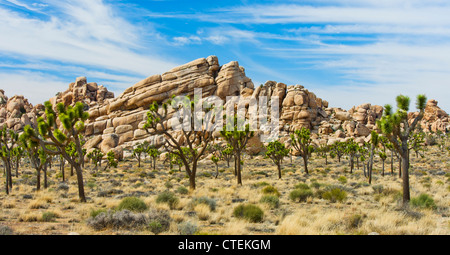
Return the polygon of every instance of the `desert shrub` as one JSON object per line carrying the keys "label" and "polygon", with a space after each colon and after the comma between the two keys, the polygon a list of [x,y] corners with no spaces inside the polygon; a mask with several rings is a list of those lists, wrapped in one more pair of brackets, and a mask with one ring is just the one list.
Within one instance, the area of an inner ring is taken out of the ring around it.
{"label": "desert shrub", "polygon": [[53,212],[43,212],[42,217],[42,221],[45,222],[50,222],[54,221],[57,217],[58,215]]}
{"label": "desert shrub", "polygon": [[170,181],[166,181],[168,182],[165,182],[164,186],[168,189],[170,189],[174,186],[173,185]]}
{"label": "desert shrub", "polygon": [[125,197],[125,199],[124,197],[119,205],[118,205],[117,209],[118,211],[122,210],[126,210],[124,209],[134,212],[142,212],[148,209],[148,208],[144,201],[139,198],[135,197]]}
{"label": "desert shrub", "polygon": [[264,195],[260,200],[261,203],[265,203],[269,205],[272,208],[278,208],[279,206],[279,200],[278,196],[274,195]]}
{"label": "desert shrub", "polygon": [[68,184],[67,184],[63,182],[59,183],[56,189],[58,191],[68,191],[69,189],[69,188]]}
{"label": "desert shrub", "polygon": [[382,194],[384,190],[384,189],[383,185],[380,184],[372,186],[372,188],[375,194]]}
{"label": "desert shrub", "polygon": [[197,197],[199,198],[194,198],[192,199],[192,203],[194,206],[200,204],[204,204],[208,205],[211,211],[215,211],[216,207],[216,201],[214,199],[207,197]]}
{"label": "desert shrub", "polygon": [[182,194],[188,194],[189,190],[185,187],[183,186],[179,186],[176,191],[177,193]]}
{"label": "desert shrub", "polygon": [[178,230],[181,235],[194,235],[199,229],[197,225],[198,224],[192,223],[188,221],[189,222],[186,222],[178,224]]}
{"label": "desert shrub", "polygon": [[295,201],[302,202],[306,201],[308,197],[313,197],[313,192],[309,189],[296,189],[292,191],[289,196],[292,201]]}
{"label": "desert shrub", "polygon": [[319,183],[315,181],[311,183],[311,187],[317,189],[319,189],[322,185]]}
{"label": "desert shrub", "polygon": [[322,194],[322,198],[330,201],[334,203],[335,202],[340,202],[344,201],[347,197],[347,193],[345,190],[338,188],[333,188],[327,191],[326,191]]}
{"label": "desert shrub", "polygon": [[257,188],[260,187],[269,186],[270,184],[264,181],[256,183],[253,184],[253,186]]}
{"label": "desert shrub", "polygon": [[140,213],[134,213],[128,210],[124,209],[124,210],[114,212],[114,211],[110,210],[107,212],[103,212],[99,214],[95,217],[92,217],[87,220],[87,225],[98,231],[104,229],[108,228],[119,229],[132,229],[141,228],[147,225],[147,218],[144,214]]}
{"label": "desert shrub", "polygon": [[338,179],[338,181],[342,184],[348,183],[347,182],[347,178],[344,176],[340,176]]}
{"label": "desert shrub", "polygon": [[167,203],[172,210],[177,204],[178,204],[179,200],[175,195],[175,194],[169,191],[164,191],[157,196],[156,203]]}
{"label": "desert shrub", "polygon": [[94,218],[101,213],[105,213],[108,211],[105,209],[91,209],[90,213],[90,217],[93,217]]}
{"label": "desert shrub", "polygon": [[348,228],[351,229],[358,228],[362,224],[364,216],[363,216],[359,214],[354,214],[345,218],[345,222],[346,222]]}
{"label": "desert shrub", "polygon": [[263,218],[264,214],[264,213],[258,206],[250,204],[242,204],[238,206],[233,210],[233,214],[236,218],[240,218],[248,220],[250,222],[254,223],[261,222]]}
{"label": "desert shrub", "polygon": [[267,195],[271,194],[269,195],[275,195],[279,197],[280,195],[280,194],[276,188],[272,186],[268,185],[270,186],[267,186],[262,189],[262,193]]}
{"label": "desert shrub", "polygon": [[436,205],[432,197],[427,194],[423,193],[416,197],[415,197],[410,200],[410,204],[415,207],[422,208],[432,209],[436,209]]}
{"label": "desert shrub", "polygon": [[150,209],[148,213],[148,229],[155,234],[158,234],[165,231],[169,230],[171,219],[169,212],[167,210],[155,209]]}
{"label": "desert shrub", "polygon": [[303,183],[300,183],[294,186],[295,189],[307,190],[311,188],[307,185],[308,184]]}
{"label": "desert shrub", "polygon": [[0,236],[5,235],[13,235],[14,232],[13,231],[10,227],[4,225],[0,225]]}

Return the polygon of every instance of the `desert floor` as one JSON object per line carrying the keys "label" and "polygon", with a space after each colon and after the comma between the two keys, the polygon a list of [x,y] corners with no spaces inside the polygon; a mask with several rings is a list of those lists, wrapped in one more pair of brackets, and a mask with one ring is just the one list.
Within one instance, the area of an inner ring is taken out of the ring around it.
{"label": "desert floor", "polygon": [[[197,234],[222,234],[255,235],[274,234],[279,235],[332,234],[366,235],[376,233],[383,235],[401,235],[405,234],[428,235],[433,234],[450,235],[450,165],[448,153],[439,151],[435,146],[425,152],[425,158],[416,158],[412,153],[410,171],[411,197],[416,197],[423,193],[430,195],[437,206],[433,209],[413,207],[406,208],[401,206],[402,181],[398,176],[398,162],[394,163],[394,175],[390,174],[390,158],[386,163],[386,175],[381,177],[381,162],[377,157],[374,164],[373,182],[370,186],[363,173],[361,164],[351,175],[347,159],[343,158],[340,163],[335,159],[328,159],[329,163],[325,166],[325,160],[314,155],[309,164],[310,173],[305,175],[302,158],[294,158],[292,164],[288,158],[282,163],[283,175],[279,180],[276,167],[271,161],[261,156],[245,157],[242,186],[237,185],[232,167],[227,167],[224,161],[219,162],[220,176],[215,180],[215,165],[209,160],[203,160],[199,165],[196,190],[183,194],[181,186],[188,187],[189,181],[184,173],[158,162],[156,171],[152,170],[148,158],[139,169],[136,160],[128,159],[119,163],[119,167],[95,172],[91,164],[87,164],[84,171],[86,203],[79,203],[76,176],[70,176],[70,169],[66,167],[66,174],[69,178],[66,189],[62,188],[57,164],[48,172],[49,186],[46,190],[35,191],[35,170],[25,166],[20,169],[19,177],[13,177],[14,185],[11,194],[7,196],[1,186],[0,203],[0,227],[8,227],[14,234],[25,235],[31,234],[45,235],[77,233],[83,235],[100,235],[109,234],[141,235],[154,234],[147,228],[130,229],[124,228],[108,228],[97,231],[86,223],[91,216],[91,212],[99,209],[114,210],[125,196],[139,196],[149,207],[167,210],[171,218],[170,229],[159,234],[168,235],[180,234],[180,225],[189,222]],[[262,222],[254,223],[233,216],[233,208],[244,203],[256,204],[265,212]],[[320,191],[331,185],[346,191],[347,197],[343,202],[331,202],[320,197]],[[291,200],[289,195],[299,183],[307,184],[315,195],[301,202]],[[279,207],[260,202],[264,188],[270,185],[275,187],[279,194]],[[180,200],[172,209],[166,203],[156,203],[157,196],[168,189]],[[215,210],[204,204],[192,204],[193,198],[206,197],[215,202]]]}

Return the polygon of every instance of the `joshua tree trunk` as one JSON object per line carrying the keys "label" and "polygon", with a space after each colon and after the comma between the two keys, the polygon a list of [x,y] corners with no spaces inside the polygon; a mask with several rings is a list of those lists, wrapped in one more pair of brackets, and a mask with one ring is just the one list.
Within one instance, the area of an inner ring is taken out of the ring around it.
{"label": "joshua tree trunk", "polygon": [[384,178],[385,172],[385,159],[383,159],[382,162],[382,175]]}
{"label": "joshua tree trunk", "polygon": [[239,185],[242,185],[241,168],[241,156],[239,151],[236,156],[236,159],[237,169],[238,167],[237,172],[237,181]]}
{"label": "joshua tree trunk", "polygon": [[81,165],[79,164],[75,164],[75,171],[76,171],[79,194],[80,202],[86,202],[86,199],[84,191],[83,177]]}
{"label": "joshua tree trunk", "polygon": [[304,166],[306,174],[309,174],[308,169],[308,163],[307,165],[308,161],[308,157],[306,154],[304,157],[303,155]]}
{"label": "joshua tree trunk", "polygon": [[393,167],[394,169],[393,165],[394,159],[393,155],[393,151],[391,151],[391,175],[392,177],[394,173],[393,172]]}
{"label": "joshua tree trunk", "polygon": [[49,164],[45,163],[43,168],[44,180],[44,189],[47,189],[47,165]]}
{"label": "joshua tree trunk", "polygon": [[409,156],[407,153],[404,158],[403,156],[402,159],[402,169],[403,187],[403,202],[409,201],[410,199],[409,179]]}
{"label": "joshua tree trunk", "polygon": [[278,161],[277,166],[279,179],[283,178],[282,177],[281,172],[281,163],[279,162]]}
{"label": "joshua tree trunk", "polygon": [[215,164],[216,168],[216,174],[215,178],[217,179],[219,174],[218,165],[217,163]]}

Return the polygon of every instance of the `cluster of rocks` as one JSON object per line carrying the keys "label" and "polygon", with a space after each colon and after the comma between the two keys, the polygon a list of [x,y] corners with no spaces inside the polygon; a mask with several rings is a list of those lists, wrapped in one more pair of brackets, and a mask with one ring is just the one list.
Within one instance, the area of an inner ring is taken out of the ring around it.
{"label": "cluster of rocks", "polygon": [[[236,60],[220,66],[216,56],[201,58],[172,69],[165,73],[151,76],[135,84],[116,97],[103,86],[87,82],[86,77],[78,77],[65,92],[59,93],[49,101],[54,105],[61,102],[67,105],[73,105],[77,102],[83,102],[90,116],[85,125],[85,136],[87,140],[85,147],[88,151],[98,148],[105,153],[113,150],[118,158],[123,157],[124,149],[133,147],[139,142],[147,141],[157,146],[164,144],[164,136],[152,134],[143,129],[147,116],[149,105],[155,102],[159,104],[166,102],[174,96],[183,95],[190,96],[194,95],[194,89],[202,88],[202,98],[216,96],[228,104],[234,102],[225,100],[230,96],[238,96],[257,99],[266,95],[268,101],[268,116],[270,116],[270,101],[275,95],[279,100],[279,120],[281,141],[289,144],[291,132],[303,127],[311,129],[313,142],[317,144],[324,143],[332,144],[336,141],[344,141],[351,138],[360,143],[368,141],[372,130],[377,131],[376,120],[382,117],[383,107],[377,105],[365,104],[354,107],[347,111],[340,108],[330,108],[328,102],[318,97],[312,92],[300,85],[288,86],[282,82],[268,81],[263,85],[255,87],[251,79],[246,76],[244,69]],[[43,114],[44,108],[41,104],[34,107],[22,96],[15,96],[9,99],[4,95],[4,91],[0,89],[0,125],[5,125],[19,132],[27,124],[36,125],[36,118]],[[449,115],[438,107],[436,100],[429,100],[426,106],[424,119],[421,123],[422,130],[435,132],[439,130],[444,131],[449,127]],[[247,151],[252,154],[260,153],[263,145],[257,136],[248,142]],[[172,132],[176,139],[183,139],[180,133]],[[172,128],[170,121],[162,124],[167,128]],[[247,102],[245,114],[247,118],[250,110]],[[169,106],[169,116],[175,112]],[[411,120],[418,113],[410,113]],[[258,135],[265,134],[266,130],[261,130]]]}
{"label": "cluster of rocks", "polygon": [[50,98],[49,102],[50,101],[54,107],[59,103],[63,102],[65,106],[73,105],[77,102],[81,102],[85,104],[87,108],[93,107],[97,105],[102,104],[108,99],[114,98],[114,93],[107,90],[107,88],[102,85],[98,85],[94,82],[88,83],[86,77],[78,77],[74,83],[70,83],[69,88],[64,92],[60,92],[54,97]]}
{"label": "cluster of rocks", "polygon": [[10,129],[20,132],[27,125],[36,126],[36,120],[39,115],[40,111],[39,107],[33,107],[24,96],[15,96],[8,98],[5,94],[4,90],[0,90],[0,127],[2,128],[5,126]]}

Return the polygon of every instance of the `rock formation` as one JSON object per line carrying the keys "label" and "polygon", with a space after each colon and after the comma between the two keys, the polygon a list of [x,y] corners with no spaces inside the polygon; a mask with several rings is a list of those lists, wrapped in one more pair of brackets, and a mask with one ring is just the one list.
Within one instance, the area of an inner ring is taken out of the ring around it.
{"label": "rock formation", "polygon": [[[78,77],[65,92],[59,93],[49,101],[54,105],[61,102],[67,105],[73,105],[81,100],[90,116],[85,126],[86,149],[100,148],[105,154],[112,149],[120,158],[124,149],[133,147],[138,142],[147,141],[157,146],[164,144],[164,137],[159,135],[151,135],[142,128],[145,122],[149,106],[152,102],[163,103],[175,96],[182,95],[193,96],[195,88],[201,88],[203,98],[214,96],[226,100],[228,96],[238,96],[257,99],[266,96],[269,100],[275,96],[279,97],[279,109],[280,141],[289,143],[289,135],[295,130],[305,127],[310,129],[314,143],[318,144],[324,142],[330,144],[336,141],[343,141],[352,138],[361,143],[370,139],[371,130],[377,131],[376,120],[382,117],[383,107],[377,105],[365,104],[354,107],[347,111],[340,108],[331,108],[328,102],[318,97],[312,92],[300,85],[287,85],[280,82],[270,81],[255,87],[251,79],[246,76],[244,69],[236,60],[220,66],[217,57],[210,56],[206,58],[201,58],[172,69],[165,73],[150,76],[130,87],[117,97],[103,86],[87,82],[86,77]],[[41,104],[34,107],[22,96],[6,97],[4,91],[0,89],[0,125],[5,125],[18,131],[28,124],[35,125],[37,117],[43,115],[44,108]],[[438,107],[436,100],[428,100],[421,126],[425,131],[444,131],[450,127],[448,114]],[[247,151],[253,154],[260,153],[263,144],[255,137],[249,143]],[[171,122],[163,124],[171,129]],[[418,113],[410,113],[410,119]],[[247,105],[246,117],[250,113]],[[169,114],[173,114],[173,110],[169,109]],[[258,133],[264,135],[264,130]]]}

